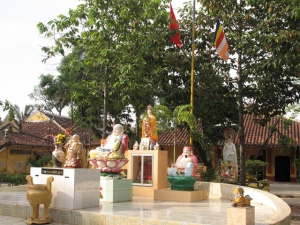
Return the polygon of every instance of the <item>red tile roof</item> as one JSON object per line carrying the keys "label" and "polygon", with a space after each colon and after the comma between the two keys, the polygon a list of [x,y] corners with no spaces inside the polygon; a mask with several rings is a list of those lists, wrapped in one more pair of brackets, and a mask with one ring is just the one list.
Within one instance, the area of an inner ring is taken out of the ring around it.
{"label": "red tile roof", "polygon": [[[50,121],[36,122],[22,122],[21,129],[19,133],[13,132],[7,132],[8,139],[4,140],[5,131],[0,132],[0,147],[6,145],[6,144],[11,145],[36,146],[34,147],[49,147],[53,148],[53,138],[49,135],[56,135],[60,133],[65,133],[66,128],[71,128],[73,124],[71,119],[43,112],[47,116],[52,119]],[[79,135],[84,146],[88,146],[90,144],[95,147],[99,146],[100,144],[99,138],[95,138],[92,130],[88,129],[83,129],[76,127],[72,133],[75,134],[75,133]],[[89,139],[91,139],[90,143],[89,143]]]}
{"label": "red tile roof", "polygon": [[[268,136],[269,132],[269,127],[272,126],[276,125],[277,118],[275,117],[271,118],[270,122],[268,122],[266,126],[262,126],[256,122],[255,121],[255,117],[252,115],[246,115],[244,116],[245,138],[245,144],[249,147],[257,147],[262,145]],[[284,119],[280,118],[278,125],[277,123],[277,128],[278,132],[273,133],[271,138],[268,143],[269,148],[270,147],[278,147],[278,141],[281,135],[282,134],[283,134],[294,140],[296,142],[290,144],[291,147],[300,146],[300,137],[299,139],[300,131],[300,123],[296,121],[292,121],[291,125],[287,128],[289,129],[284,129]],[[235,144],[239,144],[239,140],[237,139]]]}
{"label": "red tile roof", "polygon": [[[11,145],[23,145],[30,146],[53,147],[53,141],[51,137],[45,138],[49,134],[57,135],[59,133],[63,133],[64,130],[72,126],[72,121],[65,117],[43,113],[52,119],[46,122],[23,122],[21,133],[8,132],[8,143]],[[272,118],[270,122],[264,127],[255,122],[255,118],[251,115],[244,115],[245,135],[245,143],[247,147],[258,147],[262,145],[268,135],[268,127],[275,124],[277,118]],[[300,146],[300,123],[296,121],[293,121],[290,127],[285,131],[283,124],[283,119],[281,119],[277,126],[279,132],[274,133],[268,144],[269,147],[277,147],[280,134],[284,134],[295,140],[295,143],[290,146]],[[76,128],[73,132],[81,136],[81,141],[85,146],[89,146],[89,138],[91,138],[91,146],[99,146],[99,138],[94,138],[93,132],[91,130],[87,129]],[[180,130],[176,128],[176,144],[181,146],[189,144],[189,138],[187,130],[185,129]],[[158,143],[162,145],[174,145],[174,132],[165,132],[159,136]],[[4,131],[0,132],[0,147],[6,143],[4,139]],[[197,124],[198,131],[201,131],[201,124]],[[234,142],[235,144],[239,144],[238,137]]]}
{"label": "red tile roof", "polygon": [[6,143],[9,145],[14,145],[18,146],[19,145],[26,146],[45,147],[53,147],[53,141],[48,141],[41,138],[26,134],[27,133],[21,133],[9,132],[7,133],[7,137],[8,138],[4,139],[4,134],[2,133],[0,133],[0,146],[2,146]]}
{"label": "red tile roof", "polygon": [[[268,127],[274,125],[276,122],[277,118],[272,118],[268,124],[264,127],[259,124],[255,121],[255,116],[246,114],[248,115],[244,115],[245,139],[245,145],[248,147],[257,147],[262,146],[268,135]],[[295,143],[291,143],[290,147],[300,146],[300,123],[296,121],[292,122],[290,127],[285,131],[283,123],[284,119],[281,118],[277,126],[279,132],[273,133],[272,137],[269,141],[268,146],[271,147],[279,147],[278,141],[280,134],[284,134],[293,139],[294,139]],[[176,141],[177,145],[184,145],[189,144],[189,138],[188,133],[186,129],[180,130],[176,129]],[[165,132],[159,136],[159,141],[158,139],[159,144],[164,145],[174,145],[174,136],[173,132]],[[237,137],[236,140],[232,140],[235,144],[239,144],[239,140]],[[198,130],[200,131],[202,125],[198,124]]]}

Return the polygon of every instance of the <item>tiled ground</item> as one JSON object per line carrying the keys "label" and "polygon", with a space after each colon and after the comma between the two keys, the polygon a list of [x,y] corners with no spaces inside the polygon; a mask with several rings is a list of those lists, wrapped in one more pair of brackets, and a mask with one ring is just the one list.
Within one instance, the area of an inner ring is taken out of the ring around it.
{"label": "tiled ground", "polygon": [[[76,210],[70,210],[50,209],[51,217],[54,222],[50,223],[53,225],[69,224],[84,225],[105,225],[109,225],[116,224],[121,225],[134,224],[138,225],[142,224],[153,225],[194,225],[198,224],[205,225],[221,225],[226,223],[227,208],[230,207],[230,200],[213,199],[190,203],[167,202],[159,201],[155,201],[150,198],[144,197],[133,197],[132,201],[113,203],[105,203],[100,201],[100,206],[98,207]],[[25,224],[25,217],[29,216],[31,208],[29,206],[26,197],[25,192],[11,192],[0,192],[0,221],[0,225],[14,225]],[[271,217],[274,212],[271,208],[253,203],[255,210],[255,224],[266,225],[265,220]],[[19,217],[11,217],[7,215],[13,215]]]}

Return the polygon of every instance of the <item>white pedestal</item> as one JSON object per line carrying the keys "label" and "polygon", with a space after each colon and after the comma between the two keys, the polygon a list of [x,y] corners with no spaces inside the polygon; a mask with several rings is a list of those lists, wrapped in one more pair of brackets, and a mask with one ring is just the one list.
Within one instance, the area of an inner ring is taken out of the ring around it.
{"label": "white pedestal", "polygon": [[100,183],[100,188],[102,188],[101,193],[103,197],[100,201],[110,202],[114,202],[131,201],[132,199],[132,180],[130,179],[106,179],[102,177],[101,176]]}
{"label": "white pedestal", "polygon": [[37,167],[31,167],[30,174],[33,178],[33,184],[46,184],[46,181],[49,176],[51,176],[55,179],[52,183],[52,201],[50,207],[68,209],[79,209],[99,206],[99,191],[100,171],[95,169],[75,168],[59,168],[43,167],[45,168]]}
{"label": "white pedestal", "polygon": [[235,224],[244,225],[254,225],[255,223],[255,208],[252,206],[248,206],[250,207],[235,207],[227,208],[227,225],[237,225]]}

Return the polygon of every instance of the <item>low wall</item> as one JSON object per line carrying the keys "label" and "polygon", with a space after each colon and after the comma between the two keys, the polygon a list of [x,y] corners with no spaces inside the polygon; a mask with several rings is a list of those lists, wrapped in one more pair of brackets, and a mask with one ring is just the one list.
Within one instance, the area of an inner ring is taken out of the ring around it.
{"label": "low wall", "polygon": [[[245,194],[250,196],[253,199],[252,202],[259,203],[267,206],[275,210],[277,212],[269,220],[264,222],[271,225],[289,225],[291,220],[291,210],[287,203],[281,199],[274,195],[268,192],[253,188],[243,186]],[[197,181],[195,185],[195,189],[200,190],[207,190],[209,199],[215,199],[213,198],[223,199],[234,200],[234,194],[233,192],[234,188],[239,187],[238,185],[227,184],[223,183],[214,183]]]}

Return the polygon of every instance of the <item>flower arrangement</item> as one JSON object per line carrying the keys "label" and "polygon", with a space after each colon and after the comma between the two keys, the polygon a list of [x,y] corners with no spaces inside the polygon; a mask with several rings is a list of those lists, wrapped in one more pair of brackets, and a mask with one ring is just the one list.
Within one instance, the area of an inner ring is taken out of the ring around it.
{"label": "flower arrangement", "polygon": [[232,167],[232,161],[228,160],[226,160],[224,161],[220,159],[220,164],[222,169],[225,167]]}
{"label": "flower arrangement", "polygon": [[61,144],[65,143],[65,142],[67,138],[68,137],[64,134],[59,134],[55,136],[52,134],[50,134],[46,136],[45,135],[44,139],[48,137],[52,137],[54,142],[54,143],[58,143]]}
{"label": "flower arrangement", "polygon": [[58,133],[56,136],[52,134],[50,134],[46,135],[43,139],[45,139],[51,137],[52,137],[53,141],[55,142],[53,143],[63,144],[68,141],[68,140],[72,135],[72,131],[73,133],[74,126],[66,128],[66,130],[62,130],[62,133]]}
{"label": "flower arrangement", "polygon": [[64,143],[66,140],[66,135],[62,134],[58,134],[58,135],[53,137],[54,142],[57,143]]}

